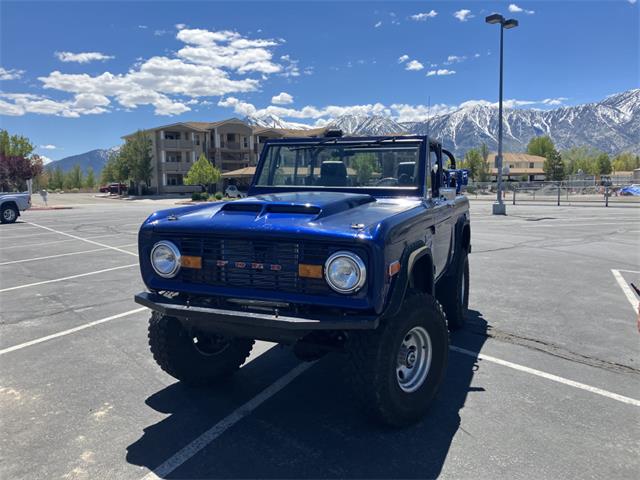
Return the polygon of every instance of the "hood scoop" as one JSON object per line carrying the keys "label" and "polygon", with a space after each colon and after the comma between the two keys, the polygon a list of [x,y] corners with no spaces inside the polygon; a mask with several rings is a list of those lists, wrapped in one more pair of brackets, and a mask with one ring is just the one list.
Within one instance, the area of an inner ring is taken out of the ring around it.
{"label": "hood scoop", "polygon": [[371,195],[329,192],[310,192],[308,193],[290,193],[263,195],[225,203],[220,209],[219,214],[248,213],[261,217],[268,214],[295,215],[307,215],[319,217],[327,217],[376,201]]}

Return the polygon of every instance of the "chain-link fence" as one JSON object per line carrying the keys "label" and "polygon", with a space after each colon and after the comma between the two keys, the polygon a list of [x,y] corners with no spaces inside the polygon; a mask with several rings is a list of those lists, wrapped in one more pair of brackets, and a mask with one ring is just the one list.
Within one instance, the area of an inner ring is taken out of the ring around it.
{"label": "chain-link fence", "polygon": [[[580,180],[569,180],[571,181],[553,182],[542,181],[530,182],[503,182],[503,195],[504,201],[514,204],[530,202],[549,203],[554,203],[558,205],[569,205],[573,203],[579,203],[588,202],[605,206],[612,204],[633,203],[640,205],[640,196],[635,196],[628,194],[627,185],[597,185],[593,182]],[[493,182],[470,182],[466,189],[466,193],[469,198],[476,199],[495,200],[497,184]]]}

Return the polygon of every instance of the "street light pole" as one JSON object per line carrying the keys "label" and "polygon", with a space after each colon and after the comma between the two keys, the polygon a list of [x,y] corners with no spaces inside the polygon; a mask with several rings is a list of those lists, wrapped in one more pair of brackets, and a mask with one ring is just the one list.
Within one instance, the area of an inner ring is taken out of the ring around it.
{"label": "street light pole", "polygon": [[485,18],[486,23],[493,24],[500,23],[500,52],[499,81],[499,106],[498,111],[499,115],[498,124],[498,151],[496,161],[497,177],[497,201],[493,205],[492,211],[494,215],[506,215],[506,206],[503,201],[502,194],[503,147],[503,48],[504,30],[517,27],[519,22],[514,19],[505,20],[503,16],[499,14],[493,14]]}

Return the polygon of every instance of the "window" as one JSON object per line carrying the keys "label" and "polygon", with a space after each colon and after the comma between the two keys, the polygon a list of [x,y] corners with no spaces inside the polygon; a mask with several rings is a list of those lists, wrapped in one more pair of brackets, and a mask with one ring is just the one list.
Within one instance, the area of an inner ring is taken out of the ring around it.
{"label": "window", "polygon": [[529,168],[531,169],[535,168],[535,166],[534,162],[530,162],[529,164]]}
{"label": "window", "polygon": [[200,145],[200,138],[199,134],[195,134],[194,137],[195,145]]}
{"label": "window", "polygon": [[245,149],[249,148],[249,138],[245,136],[241,138],[243,138],[243,148],[245,148]]}
{"label": "window", "polygon": [[182,160],[182,152],[166,152],[166,162],[181,162]]}
{"label": "window", "polygon": [[183,185],[183,175],[181,174],[167,174],[166,179],[166,185],[173,186]]}
{"label": "window", "polygon": [[236,140],[236,135],[232,133],[228,133],[226,136],[227,143],[228,142],[235,142]]}
{"label": "window", "polygon": [[419,142],[391,142],[379,143],[365,142],[333,143],[329,145],[317,144],[304,144],[270,145],[257,184],[263,186],[306,186],[345,187],[414,188],[418,186]]}
{"label": "window", "polygon": [[164,132],[164,138],[170,140],[179,140],[181,137],[181,132],[171,131],[168,131]]}

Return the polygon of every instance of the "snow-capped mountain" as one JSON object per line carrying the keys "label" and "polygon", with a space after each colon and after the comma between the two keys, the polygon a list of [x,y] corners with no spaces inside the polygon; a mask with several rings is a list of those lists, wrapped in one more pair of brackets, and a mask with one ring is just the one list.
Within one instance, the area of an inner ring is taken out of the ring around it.
{"label": "snow-capped mountain", "polygon": [[[522,109],[506,109],[504,113],[504,142],[506,150],[523,151],[531,137],[542,135],[549,135],[558,149],[565,149],[577,146],[591,146],[610,153],[617,153],[623,151],[640,152],[640,88],[611,96],[600,102],[550,110]],[[411,133],[426,134],[429,130],[431,135],[440,139],[450,148],[461,153],[484,142],[492,149],[497,149],[498,111],[496,106],[473,105],[442,116],[435,117],[429,122],[416,122],[404,125]]]}
{"label": "snow-capped mountain", "polygon": [[108,149],[96,149],[80,154],[71,156],[55,161],[50,162],[46,166],[48,170],[53,170],[59,167],[65,172],[71,170],[76,164],[80,165],[85,175],[88,167],[92,167],[95,174],[99,174],[112,154],[120,150],[121,146],[116,146]]}
{"label": "snow-capped mountain", "polygon": [[[549,135],[560,150],[578,146],[589,146],[614,154],[624,151],[640,153],[640,88],[609,96],[600,102],[550,110],[528,109],[504,109],[504,148],[508,151],[524,151],[530,139],[540,135]],[[446,147],[460,154],[485,142],[491,150],[497,149],[498,115],[497,106],[477,104],[467,106],[451,113],[434,117],[429,121],[399,123],[390,118],[382,116],[344,115],[329,122],[329,126],[341,129],[345,135],[382,135],[404,133],[429,134],[443,142]]]}
{"label": "snow-capped mountain", "polygon": [[301,123],[286,121],[274,114],[266,114],[268,115],[254,116],[247,116],[244,120],[248,125],[268,128],[287,129],[297,129],[304,130],[314,128],[309,125]]}
{"label": "snow-capped mountain", "polygon": [[373,136],[380,135],[385,135],[393,133],[399,134],[406,131],[407,129],[392,119],[384,116],[348,115],[343,115],[330,122],[328,126],[332,128],[336,128],[342,130],[345,135],[369,135]]}

